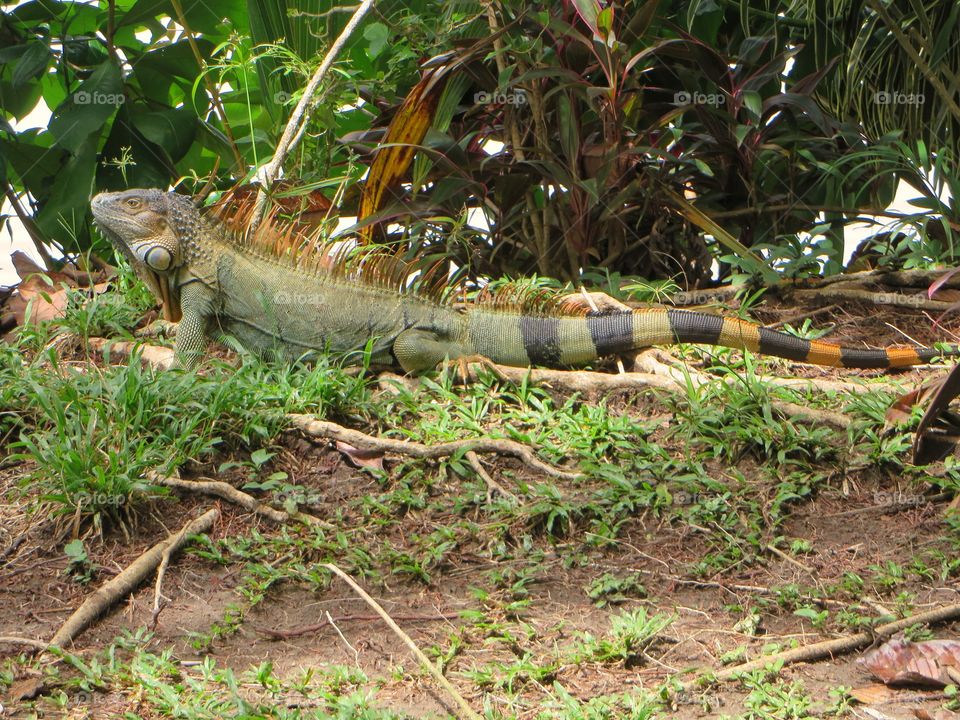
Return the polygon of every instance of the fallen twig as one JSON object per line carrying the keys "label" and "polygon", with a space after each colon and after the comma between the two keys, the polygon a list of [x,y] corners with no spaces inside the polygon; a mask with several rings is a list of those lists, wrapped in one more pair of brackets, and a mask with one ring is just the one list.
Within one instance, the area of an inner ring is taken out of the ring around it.
{"label": "fallen twig", "polygon": [[0,636],[0,644],[6,644],[21,645],[31,647],[41,651],[48,649],[48,643],[40,640],[15,636]]}
{"label": "fallen twig", "polygon": [[404,643],[416,657],[422,666],[441,686],[453,699],[461,711],[461,717],[465,717],[471,720],[482,720],[481,716],[474,711],[460,694],[403,630],[396,623],[377,602],[346,573],[333,563],[327,563],[322,566],[334,573],[348,584],[360,598],[365,601]]}
{"label": "fallen twig", "polygon": [[724,669],[712,674],[703,674],[681,685],[682,689],[689,690],[707,679],[717,682],[722,682],[732,679],[741,674],[762,669],[774,663],[790,664],[809,661],[846,653],[874,642],[877,638],[884,639],[911,626],[918,624],[928,624],[950,620],[960,617],[960,602],[882,625],[870,630],[850,636],[833,639],[761,657],[742,664]]}
{"label": "fallen twig", "polygon": [[359,448],[380,450],[418,458],[431,459],[446,457],[460,451],[472,451],[476,453],[495,453],[515,457],[531,467],[552,477],[565,480],[577,480],[582,474],[558,469],[537,458],[529,447],[513,440],[482,438],[461,440],[433,445],[427,445],[417,442],[375,437],[325,420],[319,420],[312,416],[300,414],[287,414],[295,427],[308,436],[338,440]]}
{"label": "fallen twig", "polygon": [[214,508],[186,524],[180,531],[157,543],[143,554],[133,563],[90,595],[76,611],[72,614],[51,639],[49,645],[61,648],[71,642],[99,616],[116,602],[134,589],[159,565],[164,554],[168,552],[175,552],[183,546],[188,536],[207,532],[220,517],[219,510]]}
{"label": "fallen twig", "polygon": [[153,630],[156,626],[160,614],[165,604],[161,605],[162,593],[162,585],[172,552],[173,545],[171,542],[163,552],[160,565],[157,572],[154,590],[154,604],[151,616],[150,629]]}
{"label": "fallen twig", "polygon": [[519,501],[515,495],[504,488],[491,477],[482,466],[479,458],[474,451],[469,451],[464,455],[473,469],[484,481],[488,488],[488,499],[492,499],[491,495],[494,492],[498,493],[514,502]]}
{"label": "fallen twig", "polygon": [[148,472],[147,479],[152,483],[178,489],[201,493],[218,497],[264,517],[279,524],[294,521],[298,521],[311,525],[328,528],[332,527],[331,524],[306,513],[298,512],[292,514],[272,507],[261,502],[251,495],[235,488],[227,483],[208,479],[202,480],[184,480],[177,478],[162,476],[153,472]]}

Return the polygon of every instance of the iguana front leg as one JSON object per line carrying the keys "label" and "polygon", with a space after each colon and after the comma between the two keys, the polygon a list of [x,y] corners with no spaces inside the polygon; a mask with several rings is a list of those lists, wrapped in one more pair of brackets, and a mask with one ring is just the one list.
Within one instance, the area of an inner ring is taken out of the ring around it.
{"label": "iguana front leg", "polygon": [[181,298],[182,317],[177,327],[174,360],[174,367],[190,370],[196,367],[202,357],[207,344],[207,327],[213,314],[212,299],[212,291],[199,282],[185,284],[181,289]]}
{"label": "iguana front leg", "polygon": [[433,332],[419,329],[410,329],[400,332],[393,344],[393,355],[404,371],[413,374],[418,374],[431,370],[445,360],[456,360],[465,354],[460,344],[454,340],[446,339]]}

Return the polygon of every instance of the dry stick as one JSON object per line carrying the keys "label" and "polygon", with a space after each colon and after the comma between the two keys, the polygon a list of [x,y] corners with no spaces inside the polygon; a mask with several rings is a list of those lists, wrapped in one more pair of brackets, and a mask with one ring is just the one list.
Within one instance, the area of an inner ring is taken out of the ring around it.
{"label": "dry stick", "polygon": [[[769,287],[769,290],[791,292],[813,289],[841,283],[861,288],[866,285],[875,284],[897,287],[925,289],[944,275],[946,270],[901,270],[897,271],[875,270],[865,270],[852,273],[833,275],[821,278],[797,280],[784,280]],[[670,296],[669,303],[675,305],[699,305],[711,301],[716,302],[733,298],[742,287],[722,286],[720,287],[680,292]],[[960,275],[956,275],[945,282],[943,288],[960,288]]]}
{"label": "dry stick", "polygon": [[[547,384],[565,390],[577,392],[592,392],[631,389],[658,388],[674,392],[687,390],[682,370],[658,361],[650,364],[647,371],[632,371],[621,375],[601,372],[519,368],[496,365],[496,370],[505,378],[515,382],[524,381]],[[765,376],[757,376],[758,382],[793,389],[859,393],[866,390],[875,389],[898,393],[905,391],[900,387],[890,383],[857,383],[831,380],[823,378],[785,378]],[[740,378],[734,376],[719,378],[701,374],[704,383],[713,381],[730,383],[741,382]]]}
{"label": "dry stick", "polygon": [[328,528],[332,527],[329,523],[308,514],[300,512],[291,514],[274,508],[261,502],[252,496],[224,482],[206,479],[191,481],[159,475],[149,471],[146,478],[151,482],[173,488],[194,492],[198,492],[218,497],[264,517],[279,524],[291,521],[300,521],[306,524]]}
{"label": "dry stick", "polygon": [[267,202],[266,189],[272,184],[286,158],[303,134],[302,130],[309,119],[306,115],[309,106],[324,77],[337,56],[365,15],[374,4],[374,0],[363,0],[331,47],[308,83],[300,99],[292,112],[271,160],[262,170],[261,179],[262,185],[257,197],[256,206],[249,225],[250,230],[254,230],[262,218]]}
{"label": "dry stick", "polygon": [[[824,657],[843,654],[869,644],[877,638],[885,638],[918,623],[930,624],[960,618],[960,603],[946,606],[876,627],[872,632],[862,632],[851,636],[833,639],[759,658],[749,662],[722,670],[714,674],[711,679],[717,682],[727,681],[740,674],[765,668],[772,663],[782,662],[784,665],[820,659]],[[702,675],[680,685],[686,691],[692,688],[707,676]]]}
{"label": "dry stick", "polygon": [[[694,387],[699,387],[719,379],[699,372],[692,368],[678,368],[660,361],[657,356],[662,354],[658,351],[654,350],[642,353],[635,358],[635,365],[654,374],[662,375],[674,381],[678,390],[685,390],[688,382]],[[850,419],[842,414],[830,411],[807,407],[790,402],[771,399],[770,404],[785,415],[798,417],[818,423],[831,424],[844,429],[850,425]],[[718,381],[731,385],[742,381],[736,376],[729,376]]]}
{"label": "dry stick", "polygon": [[160,563],[165,552],[177,552],[183,545],[188,536],[209,531],[220,516],[219,510],[214,508],[186,524],[180,531],[157,543],[115,577],[103,585],[87,598],[83,603],[65,622],[50,641],[51,646],[63,647],[71,642],[99,616],[121,598],[137,587]]}
{"label": "dry stick", "polygon": [[810,568],[782,551],[771,544],[769,544],[764,547],[772,553],[810,575],[815,576],[814,571]]}
{"label": "dry stick", "polygon": [[151,631],[155,627],[162,609],[161,604],[162,592],[162,585],[169,562],[171,556],[172,544],[164,550],[159,568],[158,568],[154,591],[154,601],[153,610],[151,616],[150,627]]}
{"label": "dry stick", "polygon": [[337,440],[362,449],[371,449],[395,453],[417,458],[434,459],[449,456],[459,451],[472,451],[478,453],[495,453],[515,457],[531,467],[552,477],[565,480],[574,480],[581,478],[582,474],[558,469],[537,458],[529,447],[511,440],[482,438],[468,439],[432,445],[371,436],[359,431],[347,428],[332,422],[317,419],[310,415],[288,414],[287,418],[305,435]]}
{"label": "dry stick", "polygon": [[38,650],[43,651],[47,649],[48,645],[46,642],[17,636],[0,636],[0,644],[5,644],[22,645],[34,648]]}
{"label": "dry stick", "polygon": [[108,338],[96,337],[89,337],[86,343],[91,350],[109,353],[109,359],[114,360],[118,358],[128,358],[136,352],[140,353],[141,361],[156,370],[166,370],[172,367],[174,360],[174,351],[169,348],[139,342],[117,341]]}
{"label": "dry stick", "polygon": [[473,451],[468,451],[465,456],[472,468],[484,481],[487,485],[490,492],[496,492],[516,503],[518,499],[515,495],[504,488],[489,475],[483,467],[477,454]]}
{"label": "dry stick", "polygon": [[824,314],[829,313],[837,309],[840,305],[833,304],[810,310],[807,310],[782,317],[776,322],[766,326],[767,328],[775,329],[785,325],[800,322]]}
{"label": "dry stick", "polygon": [[475,720],[482,720],[481,716],[474,711],[456,689],[425,655],[413,641],[396,623],[383,608],[346,573],[333,563],[327,563],[323,566],[344,580],[379,616],[404,643],[416,657],[422,666],[441,686],[453,699],[462,711],[461,716]]}

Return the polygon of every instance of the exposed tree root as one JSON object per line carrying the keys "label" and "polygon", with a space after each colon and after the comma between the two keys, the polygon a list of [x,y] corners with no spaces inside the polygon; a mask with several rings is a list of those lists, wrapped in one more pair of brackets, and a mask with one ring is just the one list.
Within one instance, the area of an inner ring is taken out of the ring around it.
{"label": "exposed tree root", "polygon": [[483,467],[477,454],[472,450],[465,453],[465,457],[479,477],[484,480],[488,488],[488,501],[493,499],[492,497],[495,492],[499,494],[515,503],[519,501],[513,493],[506,490],[489,475]]}
{"label": "exposed tree root", "polygon": [[856,301],[873,304],[879,306],[891,306],[940,312],[945,311],[953,307],[952,303],[930,299],[917,295],[909,295],[896,292],[877,292],[858,287],[839,284],[815,289],[797,289],[792,292],[796,298],[832,301]]}
{"label": "exposed tree root", "polygon": [[174,353],[173,349],[143,343],[124,341],[119,341],[98,337],[87,338],[87,344],[90,349],[104,352],[110,360],[124,359],[139,351],[143,363],[159,370],[165,370],[171,368],[173,364]]}
{"label": "exposed tree root", "polygon": [[372,449],[426,459],[435,459],[449,456],[457,451],[472,451],[476,453],[495,453],[517,458],[532,468],[552,477],[564,480],[574,480],[580,478],[581,474],[556,468],[539,459],[528,446],[511,440],[486,438],[468,439],[434,445],[371,436],[356,430],[349,429],[332,422],[317,419],[312,416],[299,414],[289,414],[288,417],[299,430],[310,437],[324,438],[341,441],[362,449]]}
{"label": "exposed tree root", "polygon": [[682,684],[682,688],[689,691],[706,680],[724,682],[744,673],[762,669],[773,663],[781,662],[785,665],[801,662],[806,662],[843,654],[864,646],[868,645],[878,638],[884,639],[913,625],[920,624],[931,624],[960,618],[960,602],[882,625],[877,627],[871,632],[863,632],[848,636],[825,641],[766,656],[710,674],[703,675]]}
{"label": "exposed tree root", "polygon": [[[806,290],[825,287],[838,283],[848,283],[863,288],[870,285],[879,285],[894,287],[925,289],[945,274],[944,270],[909,270],[895,271],[867,270],[858,272],[834,275],[822,278],[815,278],[799,280],[785,280],[772,286],[771,291],[788,293],[795,290]],[[722,287],[688,291],[674,294],[670,298],[670,303],[678,306],[699,305],[711,302],[721,302],[734,297],[740,288],[726,286]],[[960,288],[960,274],[948,280],[942,287],[946,288]],[[908,307],[917,307],[911,303]]]}
{"label": "exposed tree root", "polygon": [[460,716],[472,720],[482,720],[481,716],[474,711],[462,696],[427,657],[413,641],[396,623],[383,608],[346,573],[333,563],[322,565],[347,583],[362,600],[368,604],[404,643],[415,656],[423,668],[435,679],[454,701],[460,710]]}
{"label": "exposed tree root", "polygon": [[14,636],[0,636],[0,644],[5,644],[20,645],[30,647],[42,651],[46,650],[48,647],[48,643],[42,641],[29,638]]}
{"label": "exposed tree root", "polygon": [[197,492],[218,497],[264,517],[279,524],[295,521],[331,529],[331,524],[308,514],[300,512],[291,514],[262,503],[254,497],[224,482],[211,480],[186,480],[164,476],[154,473],[148,473],[147,478],[152,483],[191,492]]}
{"label": "exposed tree root", "polygon": [[176,533],[157,543],[119,574],[100,587],[84,601],[82,605],[72,614],[51,639],[49,645],[61,648],[70,643],[91,624],[94,620],[115,603],[134,589],[160,564],[164,554],[176,552],[184,545],[188,536],[209,531],[220,516],[219,510],[214,508],[186,524]]}

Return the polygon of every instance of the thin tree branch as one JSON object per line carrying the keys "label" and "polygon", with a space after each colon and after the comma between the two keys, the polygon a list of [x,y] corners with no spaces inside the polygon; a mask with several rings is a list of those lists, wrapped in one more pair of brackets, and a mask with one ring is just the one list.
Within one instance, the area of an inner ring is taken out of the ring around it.
{"label": "thin tree branch", "polygon": [[309,120],[308,110],[319,87],[327,72],[342,49],[363,18],[374,4],[375,0],[363,0],[327,53],[320,65],[312,76],[291,115],[278,143],[272,160],[263,167],[260,178],[261,186],[249,225],[251,231],[256,228],[263,216],[267,201],[266,191],[274,181],[286,158],[303,134],[303,129]]}

